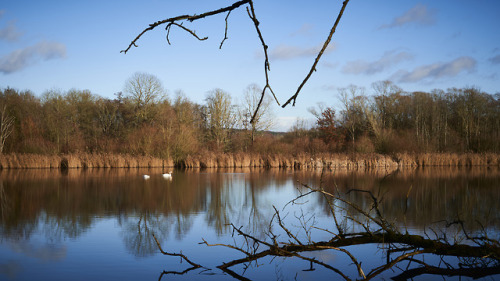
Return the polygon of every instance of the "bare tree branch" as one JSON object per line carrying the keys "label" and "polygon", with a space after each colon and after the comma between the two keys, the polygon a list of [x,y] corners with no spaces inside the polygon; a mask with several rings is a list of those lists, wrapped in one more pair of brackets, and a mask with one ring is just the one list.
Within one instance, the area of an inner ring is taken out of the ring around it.
{"label": "bare tree branch", "polygon": [[219,49],[221,49],[226,39],[228,39],[227,35],[228,27],[228,18],[231,12],[232,11],[229,11],[226,16],[225,21],[225,33],[224,38],[221,42],[221,43],[219,47]]}
{"label": "bare tree branch", "polygon": [[446,276],[450,277],[455,276],[465,276],[470,277],[476,279],[489,276],[496,275],[500,274],[500,266],[489,267],[485,268],[480,267],[478,268],[442,268],[434,266],[428,265],[416,268],[405,271],[400,274],[390,279],[395,280],[413,280],[413,278],[426,274]]}
{"label": "bare tree branch", "polygon": [[308,80],[311,76],[314,71],[316,71],[316,67],[319,61],[330,42],[334,33],[335,33],[336,29],[346,7],[349,1],[350,0],[345,0],[334,24],[328,36],[328,37],[324,43],[322,48],[318,54],[309,72],[305,78],[299,86],[295,94],[291,97],[284,103],[282,107],[286,107],[289,103],[293,101],[292,106],[295,106],[296,100],[299,93]]}
{"label": "bare tree branch", "polygon": [[[125,54],[130,50],[132,46],[138,47],[137,42],[145,33],[152,30],[160,25],[167,24],[166,29],[167,33],[166,38],[169,45],[170,43],[169,37],[171,26],[174,25],[183,29],[199,40],[202,41],[207,39],[207,37],[201,38],[192,30],[176,22],[188,21],[191,22],[211,16],[224,13],[227,13],[225,20],[225,30],[224,37],[220,44],[219,48],[222,48],[224,42],[228,39],[227,35],[228,27],[228,19],[230,12],[248,3],[247,10],[248,15],[253,23],[259,39],[262,45],[264,54],[264,63],[265,85],[262,90],[260,99],[249,123],[253,123],[262,104],[267,89],[272,95],[277,104],[281,106],[270,84],[269,74],[270,66],[268,52],[268,46],[265,41],[259,26],[260,24],[255,13],[254,5],[252,0],[242,0],[236,2],[229,6],[197,15],[183,15],[162,20],[152,23],[140,33],[131,42],[126,49],[120,51]],[[296,92],[286,103],[282,105],[283,108],[293,101],[293,106],[294,106],[299,93],[314,72],[319,61],[329,44],[347,5],[350,0],[345,0],[334,24],[327,38],[317,56],[309,72],[298,88]]]}
{"label": "bare tree branch", "polygon": [[166,39],[169,45],[171,45],[169,38],[170,30],[172,25],[178,26],[179,27],[189,33],[194,37],[200,41],[203,41],[209,38],[207,37],[200,38],[194,31],[183,26],[183,23],[179,24],[175,22],[170,22],[166,27],[167,32]]}
{"label": "bare tree branch", "polygon": [[267,51],[269,46],[265,42],[259,27],[260,24],[256,17],[254,8],[253,1],[249,1],[250,9],[247,6],[247,12],[249,16],[253,22],[260,41],[263,47],[264,55],[265,59],[264,64],[264,70],[266,83],[262,91],[260,100],[250,122],[251,122],[252,124],[263,101],[266,89],[269,89],[278,105],[280,104],[275,94],[270,85],[268,71],[270,71],[269,57]]}
{"label": "bare tree branch", "polygon": [[201,268],[202,266],[198,264],[193,262],[183,254],[181,253],[170,253],[166,252],[162,249],[161,245],[154,234],[153,233],[153,238],[154,238],[161,253],[165,255],[173,256],[177,256],[180,257],[187,262],[193,267],[196,268]]}
{"label": "bare tree branch", "polygon": [[276,217],[278,218],[278,222],[281,228],[286,232],[289,237],[294,239],[299,245],[303,245],[297,237],[291,233],[291,232],[283,223],[278,210],[277,210],[275,206],[273,206],[273,207],[275,211]]}
{"label": "bare tree branch", "polygon": [[[436,231],[431,228],[437,238],[431,238],[427,235],[413,234],[401,230],[387,221],[379,207],[380,200],[371,192],[363,190],[352,189],[345,193],[332,194],[321,188],[315,189],[303,184],[311,191],[302,193],[287,204],[292,203],[310,194],[317,193],[329,200],[336,200],[346,206],[331,203],[330,207],[334,213],[346,212],[345,217],[363,226],[364,232],[358,232],[354,229],[350,231],[341,232],[341,227],[337,225],[337,233],[307,225],[311,220],[304,220],[304,215],[296,216],[308,236],[309,229],[316,229],[330,233],[332,238],[326,241],[313,241],[309,239],[307,243],[300,241],[297,236],[292,233],[292,229],[286,226],[281,214],[275,207],[268,230],[265,234],[267,238],[261,239],[252,234],[244,232],[241,227],[230,224],[235,235],[242,238],[239,247],[235,239],[234,245],[220,244],[210,244],[204,240],[202,244],[209,246],[221,246],[237,250],[246,256],[223,263],[216,267],[239,280],[248,280],[244,275],[245,271],[254,263],[258,265],[257,261],[266,257],[272,257],[297,258],[309,262],[312,270],[313,265],[319,265],[337,274],[344,280],[351,280],[344,270],[330,264],[320,258],[312,257],[303,253],[327,250],[337,251],[346,254],[356,268],[360,280],[370,280],[379,278],[381,274],[390,270],[398,269],[403,272],[392,279],[403,280],[425,274],[437,274],[481,277],[498,274],[500,266],[500,249],[498,241],[487,237],[483,226],[483,235],[466,231],[465,224],[462,220],[444,221],[439,222],[445,229],[456,225],[455,237],[447,237],[445,230]],[[363,269],[360,257],[355,256],[347,247],[358,245],[378,245],[379,248],[388,245],[386,263],[371,269],[368,273]],[[374,203],[370,206],[364,207],[350,201],[344,197],[354,192],[369,196]],[[291,238],[284,241],[277,240],[279,237],[272,232],[272,227],[277,224]],[[434,255],[441,259],[437,263],[429,264],[425,260],[425,255]],[[243,265],[245,269],[243,273],[237,273],[230,268],[238,265]],[[453,257],[459,259],[460,263],[456,266],[444,258]],[[189,262],[184,255],[164,253],[155,237],[161,253],[178,256]],[[191,269],[180,272],[164,272],[164,274],[183,274]],[[399,253],[395,258],[391,258],[391,254]],[[353,212],[347,212],[347,208],[353,208]],[[416,257],[422,254],[422,259]],[[189,263],[195,267],[196,263]],[[265,248],[260,250],[261,246]]]}
{"label": "bare tree branch", "polygon": [[201,19],[211,16],[231,11],[241,6],[251,2],[251,0],[242,0],[234,3],[230,6],[200,14],[201,15],[183,15],[162,20],[155,22],[151,24],[140,33],[136,37],[129,45],[126,49],[122,50],[121,52],[126,54],[132,46],[138,47],[137,42],[146,32],[150,31],[159,26],[165,24],[177,22],[186,20],[190,22]]}

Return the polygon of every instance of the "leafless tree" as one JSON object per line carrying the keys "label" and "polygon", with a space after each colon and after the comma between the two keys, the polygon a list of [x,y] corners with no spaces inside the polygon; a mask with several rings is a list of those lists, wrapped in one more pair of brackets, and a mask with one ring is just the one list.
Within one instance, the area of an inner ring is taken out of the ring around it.
{"label": "leafless tree", "polygon": [[[257,108],[254,112],[251,121],[253,123],[263,102],[266,91],[270,91],[278,105],[280,104],[271,86],[269,76],[270,66],[268,53],[267,52],[268,48],[263,35],[259,27],[260,23],[255,12],[253,0],[243,0],[232,3],[232,5],[200,14],[188,15],[182,15],[165,19],[152,23],[135,37],[128,46],[128,47],[120,52],[127,53],[133,47],[138,47],[137,42],[145,33],[154,29],[159,26],[164,26],[167,33],[166,40],[170,44],[169,36],[172,26],[180,28],[188,33],[200,41],[206,40],[208,38],[198,36],[194,30],[182,25],[186,22],[192,22],[212,16],[222,14],[226,14],[225,21],[225,35],[220,45],[220,49],[227,38],[228,26],[228,19],[232,11],[242,7],[246,7],[247,13],[254,26],[263,49],[264,58],[265,87],[262,90]],[[295,105],[298,95],[311,76],[316,71],[316,67],[325,51],[330,43],[347,5],[350,0],[344,0],[341,8],[323,45],[321,49],[318,53],[307,75],[300,84],[295,92],[282,106],[283,108],[290,104]]]}
{"label": "leafless tree", "polygon": [[[253,145],[255,138],[255,134],[260,131],[265,131],[271,129],[274,124],[274,121],[272,111],[272,100],[268,95],[260,104],[260,108],[258,108],[260,100],[260,93],[263,91],[255,84],[250,84],[246,89],[244,93],[244,100],[241,106],[240,111],[240,118],[244,129],[249,130],[250,134],[250,141]],[[252,117],[254,118],[252,123],[251,121]]]}
{"label": "leafless tree", "polygon": [[363,125],[365,117],[364,114],[364,108],[366,103],[364,94],[366,90],[362,87],[358,87],[354,85],[350,85],[346,88],[339,88],[338,90],[340,97],[340,99],[343,105],[343,109],[341,112],[342,117],[341,120],[342,125],[348,130],[350,136],[354,150],[356,138]]}
{"label": "leafless tree", "polygon": [[7,111],[7,107],[4,105],[0,110],[0,154],[3,153],[4,146],[7,139],[10,135],[12,132],[12,126],[14,122],[14,117],[9,115]]}
{"label": "leafless tree", "polygon": [[207,125],[210,138],[215,141],[218,149],[224,149],[229,140],[229,134],[237,122],[237,116],[234,105],[231,102],[231,96],[227,93],[220,89],[212,90],[207,97],[206,113],[207,119]]}
{"label": "leafless tree", "polygon": [[165,97],[165,91],[160,80],[154,75],[146,73],[138,72],[134,74],[126,81],[124,90],[135,106],[136,116],[138,122],[147,121],[151,119],[153,114],[152,109],[153,105]]}

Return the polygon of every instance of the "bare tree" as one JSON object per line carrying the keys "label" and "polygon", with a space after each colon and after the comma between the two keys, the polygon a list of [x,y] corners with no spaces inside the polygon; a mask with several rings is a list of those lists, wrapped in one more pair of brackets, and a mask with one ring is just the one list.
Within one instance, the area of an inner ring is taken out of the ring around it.
{"label": "bare tree", "polygon": [[[250,133],[250,141],[252,145],[255,139],[256,133],[260,131],[264,131],[268,130],[272,128],[274,124],[272,109],[272,99],[268,96],[266,96],[260,105],[260,108],[258,108],[260,99],[260,93],[263,91],[255,84],[250,84],[246,89],[244,93],[244,100],[240,110],[240,118],[244,129],[248,130]],[[254,118],[252,123],[252,117]]]}
{"label": "bare tree", "polygon": [[153,114],[152,109],[153,105],[165,97],[165,91],[160,80],[155,76],[151,74],[139,72],[135,72],[126,82],[125,85],[124,92],[129,94],[129,97],[135,106],[137,122],[147,121],[151,119]]}
{"label": "bare tree", "polygon": [[2,109],[1,107],[0,114],[0,154],[3,153],[5,142],[12,132],[12,126],[14,122],[14,117],[8,114],[6,105],[4,105]]}
{"label": "bare tree", "polygon": [[48,139],[56,144],[57,152],[67,153],[68,152],[72,137],[70,136],[74,135],[76,127],[71,122],[71,118],[73,114],[68,103],[63,94],[63,93],[57,90],[50,90],[42,94],[43,111],[45,116],[44,121],[48,136]]}
{"label": "bare tree", "polygon": [[95,118],[97,119],[97,126],[100,130],[103,135],[109,137],[116,137],[123,122],[122,118],[119,111],[119,105],[117,102],[102,98],[98,98],[96,102],[97,109],[97,113]]}
{"label": "bare tree", "polygon": [[229,134],[237,122],[237,116],[234,107],[231,103],[231,96],[227,93],[220,89],[216,89],[209,93],[206,99],[207,103],[206,107],[207,123],[210,139],[214,140],[218,149],[224,149],[229,141]]}
{"label": "bare tree", "polygon": [[350,85],[346,88],[342,88],[338,89],[340,96],[340,98],[344,108],[341,112],[342,117],[341,122],[344,128],[348,130],[350,137],[352,141],[353,149],[355,146],[355,141],[358,134],[362,126],[364,119],[364,110],[365,103],[364,88],[361,88],[354,85]]}
{"label": "bare tree", "polygon": [[[269,46],[266,43],[259,27],[260,23],[255,12],[253,0],[242,0],[233,3],[232,5],[215,10],[206,12],[201,14],[187,15],[182,15],[165,19],[152,23],[133,39],[126,49],[120,51],[126,54],[130,50],[132,46],[138,47],[137,42],[145,33],[154,29],[159,26],[166,25],[165,29],[167,33],[166,40],[170,44],[169,36],[172,26],[178,27],[192,35],[194,37],[201,41],[208,39],[207,37],[199,37],[193,29],[186,27],[183,23],[188,22],[192,22],[212,16],[222,14],[226,14],[225,21],[225,35],[220,45],[220,49],[227,38],[228,24],[228,19],[232,11],[241,7],[245,6],[249,17],[254,25],[256,31],[263,48],[264,58],[265,87],[262,90],[259,102],[255,111],[251,119],[251,123],[253,123],[258,113],[258,110],[262,104],[267,89],[270,92],[279,106],[280,104],[270,84],[269,77],[270,65],[267,51]],[[331,41],[349,0],[344,0],[342,6],[328,35],[321,49],[318,53],[308,73],[298,87],[296,91],[282,106],[284,108],[290,103],[294,106],[299,93],[312,75],[316,71],[316,67],[324,52]]]}

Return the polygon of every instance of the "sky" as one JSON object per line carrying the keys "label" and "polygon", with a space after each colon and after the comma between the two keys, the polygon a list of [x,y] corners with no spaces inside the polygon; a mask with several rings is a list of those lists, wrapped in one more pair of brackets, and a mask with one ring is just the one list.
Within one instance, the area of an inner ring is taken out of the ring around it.
{"label": "sky", "polygon": [[[112,99],[116,93],[123,91],[126,80],[136,72],[148,73],[159,77],[171,100],[181,90],[190,101],[203,104],[208,93],[214,89],[219,88],[229,93],[236,104],[242,101],[245,88],[254,83],[261,87],[265,85],[263,50],[253,24],[244,7],[234,11],[228,17],[227,41],[219,48],[224,35],[226,13],[182,25],[193,29],[201,37],[209,37],[204,41],[199,41],[180,28],[172,27],[168,45],[164,27],[159,27],[145,34],[127,54],[119,53],[150,23],[184,14],[199,14],[231,5],[234,1],[206,0],[181,1],[165,0],[117,1],[7,0],[0,3],[0,87],[32,91],[37,97],[50,90],[67,91],[71,89],[90,90],[93,94]],[[500,0],[465,0],[416,1],[386,0],[350,0],[328,48],[311,77],[300,93],[295,107],[273,107],[276,123],[274,131],[287,131],[299,118],[311,122],[314,118],[308,109],[322,104],[340,109],[339,89],[352,84],[366,89],[368,95],[373,92],[372,83],[388,79],[406,91],[426,91],[474,86],[490,94],[500,93]],[[341,0],[295,1],[277,1],[254,0],[255,12],[260,22],[259,26],[267,45],[270,63],[270,83],[281,105],[292,96],[309,71],[335,20],[342,5]]]}

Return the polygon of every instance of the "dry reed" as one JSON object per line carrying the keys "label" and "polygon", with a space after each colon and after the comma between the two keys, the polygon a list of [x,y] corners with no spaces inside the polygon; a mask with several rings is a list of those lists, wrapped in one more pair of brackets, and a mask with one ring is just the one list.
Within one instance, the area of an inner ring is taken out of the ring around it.
{"label": "dry reed", "polygon": [[360,169],[383,168],[407,168],[436,166],[447,167],[494,166],[500,166],[500,154],[489,153],[481,154],[429,153],[415,154],[399,153],[392,156],[372,153],[368,154],[319,154],[312,156],[304,153],[296,155],[268,154],[267,155],[243,153],[229,154],[225,153],[217,154],[210,151],[196,155],[191,155],[176,163],[171,159],[162,159],[149,156],[139,156],[119,154],[97,154],[81,153],[62,155],[6,154],[0,155],[0,169],[50,168],[135,168],[172,167],[176,166],[187,168],[233,168],[260,167],[298,169],[304,168],[315,169]]}

